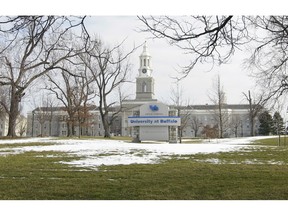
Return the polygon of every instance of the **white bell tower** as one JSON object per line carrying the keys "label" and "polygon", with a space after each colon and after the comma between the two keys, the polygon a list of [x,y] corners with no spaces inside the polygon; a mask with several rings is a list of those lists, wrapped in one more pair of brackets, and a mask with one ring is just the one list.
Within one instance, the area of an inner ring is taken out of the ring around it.
{"label": "white bell tower", "polygon": [[139,76],[144,77],[151,76],[152,71],[151,66],[151,57],[148,51],[147,50],[147,46],[146,41],[143,47],[143,51],[139,57],[140,59],[140,65],[139,72]]}
{"label": "white bell tower", "polygon": [[152,72],[151,63],[151,57],[148,51],[147,50],[147,46],[146,41],[143,47],[143,51],[139,57],[140,61],[140,66],[138,70],[139,72],[138,78],[137,76],[136,81],[136,100],[149,100],[154,99],[154,80],[152,76],[151,77]]}

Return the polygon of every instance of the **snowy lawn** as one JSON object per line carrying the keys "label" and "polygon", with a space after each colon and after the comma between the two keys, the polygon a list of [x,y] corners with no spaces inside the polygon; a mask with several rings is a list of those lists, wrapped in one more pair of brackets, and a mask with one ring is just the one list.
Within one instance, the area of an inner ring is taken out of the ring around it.
{"label": "snowy lawn", "polygon": [[[38,138],[33,139],[1,140],[0,149],[0,199],[7,200],[33,200],[37,199],[72,200],[164,200],[212,200],[283,199],[288,199],[288,189],[287,185],[288,173],[288,148],[284,146],[277,146],[277,139],[266,139],[267,137],[255,137],[253,138],[226,139],[206,141],[198,144],[138,143],[131,143],[123,141],[97,139],[93,140]],[[260,144],[249,144],[255,140],[264,138]]]}
{"label": "snowy lawn", "polygon": [[[79,167],[93,168],[97,169],[98,166],[105,165],[118,165],[141,164],[146,164],[157,163],[162,159],[168,159],[172,157],[189,155],[214,153],[221,152],[229,152],[238,151],[242,149],[251,149],[260,148],[259,146],[249,145],[249,143],[259,139],[268,138],[266,137],[250,137],[246,138],[241,138],[221,139],[207,140],[203,143],[184,144],[154,143],[156,142],[146,143],[131,143],[123,141],[111,140],[88,140],[66,139],[60,140],[49,138],[34,138],[10,140],[0,140],[0,144],[15,144],[15,147],[0,148],[0,155],[11,154],[18,154],[26,152],[61,152],[76,156],[81,159],[62,162],[64,163]],[[20,147],[16,145],[22,143],[31,143],[31,145]],[[32,145],[32,144],[42,143],[46,145]]]}

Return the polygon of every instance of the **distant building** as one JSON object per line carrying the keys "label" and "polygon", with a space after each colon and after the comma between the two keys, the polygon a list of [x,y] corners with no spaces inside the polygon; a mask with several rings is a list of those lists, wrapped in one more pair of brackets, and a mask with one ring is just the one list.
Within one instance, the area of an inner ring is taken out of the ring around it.
{"label": "distant building", "polygon": [[[109,131],[114,135],[130,136],[134,137],[138,133],[137,128],[128,126],[128,116],[139,116],[140,107],[145,104],[151,104],[160,102],[155,98],[154,89],[154,79],[152,75],[151,56],[148,52],[146,42],[139,58],[140,65],[138,71],[138,75],[136,79],[136,95],[135,99],[122,101],[121,111],[114,120]],[[180,115],[182,124],[179,131],[182,133],[181,137],[207,137],[211,136],[210,132],[217,133],[218,128],[217,115],[217,109],[216,105],[197,105],[176,107],[170,104],[169,109],[169,115]],[[27,136],[67,136],[67,127],[68,115],[64,107],[54,107],[50,108],[44,107],[40,107],[28,113],[27,132]],[[235,137],[250,136],[251,127],[249,119],[249,105],[245,104],[223,104],[222,112],[225,117],[223,136],[226,137]],[[84,124],[79,124],[75,119],[74,131],[76,136],[80,135],[87,136],[104,136],[104,130],[99,110],[94,106],[89,111],[89,117],[86,118]],[[260,126],[256,117],[254,130],[256,135]],[[110,112],[110,116],[120,107],[114,107]]]}
{"label": "distant building", "polygon": [[[68,135],[68,125],[69,117],[65,107],[39,107],[28,113],[27,130],[27,136],[33,137],[46,136],[53,136],[60,137]],[[78,137],[80,133],[81,136],[100,136],[104,135],[104,130],[99,110],[94,106],[89,108],[88,115],[80,119],[76,118],[74,119],[73,128],[73,134]],[[116,123],[121,121],[116,118],[111,128],[112,133],[116,135],[120,135],[120,122],[118,128]],[[113,113],[113,110],[110,112]]]}
{"label": "distant building", "polygon": [[[204,128],[208,126],[211,128],[218,127],[218,119],[217,121],[218,113],[218,108],[214,105],[194,105],[190,106],[180,107],[180,114],[183,120],[185,118],[185,125],[183,125],[182,134],[183,137],[205,137]],[[222,110],[222,115],[224,115],[223,130],[223,137],[241,137],[250,136],[251,131],[251,127],[249,117],[249,104],[224,104]],[[257,135],[259,126],[258,118],[255,119],[254,133]]]}
{"label": "distant building", "polygon": [[[124,100],[122,103],[122,115],[121,134],[124,136],[135,136],[135,128],[128,126],[128,116],[135,116],[139,115],[140,106],[146,103],[156,103],[159,101],[155,98],[154,91],[154,79],[151,74],[152,70],[151,65],[151,57],[145,44],[143,48],[143,51],[139,57],[140,59],[139,73],[136,79],[136,98],[133,100]],[[205,137],[206,135],[204,130],[208,127],[213,128],[217,128],[217,107],[214,105],[199,105],[176,107],[170,104],[169,108],[171,115],[179,114],[181,116],[182,120],[181,132],[183,137]],[[249,105],[245,104],[236,104],[234,105],[224,104],[222,112],[225,116],[224,137],[231,137],[250,136],[250,132],[251,128],[249,120]],[[255,134],[257,134],[259,125],[257,118],[255,120],[256,123],[254,128]]]}
{"label": "distant building", "polygon": [[[65,111],[65,107],[39,107],[34,110],[28,114],[27,129],[27,136],[35,137],[44,136],[49,136],[64,137],[68,135],[68,125],[69,117],[67,111]],[[74,119],[73,130],[73,134],[76,136],[104,136],[104,130],[99,110],[95,106],[89,110],[89,116],[87,117],[79,123],[78,119]],[[119,118],[116,118],[113,123],[111,127],[111,132],[116,135],[120,135],[120,122]],[[118,121],[118,126],[116,125]]]}

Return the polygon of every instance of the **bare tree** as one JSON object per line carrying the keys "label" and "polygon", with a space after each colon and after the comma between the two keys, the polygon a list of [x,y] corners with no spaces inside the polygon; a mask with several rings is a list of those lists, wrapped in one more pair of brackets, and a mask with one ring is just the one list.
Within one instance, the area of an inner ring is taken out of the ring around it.
{"label": "bare tree", "polygon": [[261,94],[252,98],[250,91],[249,89],[248,94],[247,94],[243,92],[243,94],[248,102],[249,104],[249,113],[250,131],[250,136],[255,136],[255,124],[256,118],[260,113],[263,109],[268,100],[267,97],[264,96],[264,93]]}
{"label": "bare tree", "polygon": [[191,118],[191,128],[192,128],[194,132],[194,136],[196,137],[198,136],[198,132],[200,128],[202,125],[202,123],[198,117],[193,115]]}
{"label": "bare tree", "polygon": [[9,87],[5,86],[0,86],[0,112],[1,112],[0,116],[6,115],[9,111],[10,98],[9,95],[10,97],[9,91],[10,93]]}
{"label": "bare tree", "polygon": [[203,128],[202,133],[205,137],[210,139],[211,138],[217,138],[219,135],[219,127],[216,125],[215,124],[212,128],[210,125],[205,125]]}
{"label": "bare tree", "polygon": [[244,16],[240,17],[230,16],[180,16],[176,17],[162,16],[149,16],[151,17],[138,16],[138,19],[142,21],[145,26],[140,30],[146,32],[150,32],[154,37],[167,39],[170,44],[178,47],[183,50],[186,54],[191,55],[191,61],[188,66],[183,67],[183,71],[184,76],[187,76],[197,63],[202,63],[206,62],[214,64],[215,63],[221,64],[227,62],[239,46],[249,41],[246,20]]}
{"label": "bare tree", "polygon": [[245,61],[248,63],[253,74],[257,79],[259,85],[265,89],[265,91],[270,93],[268,98],[278,99],[282,94],[287,92],[288,88],[288,83],[287,79],[288,75],[287,70],[287,66],[288,56],[287,52],[288,44],[288,32],[287,28],[288,24],[288,16],[258,16],[254,17],[251,17],[250,20],[254,27],[262,31],[256,35],[254,41],[256,45],[253,46],[253,52],[250,58]]}
{"label": "bare tree", "polygon": [[[52,122],[54,110],[55,102],[51,96],[52,95],[47,94],[47,92],[43,92],[41,96],[37,101],[33,101],[34,103],[33,107],[37,107],[33,112],[35,117],[33,118],[33,122],[34,120],[35,119],[40,125],[40,132],[39,136],[51,136],[52,134]],[[48,131],[46,130],[45,134],[44,132],[44,128],[46,128],[45,124],[49,125],[48,126]],[[35,125],[33,124],[32,124],[33,126]]]}
{"label": "bare tree", "polygon": [[224,133],[227,129],[229,118],[227,110],[225,109],[226,103],[226,96],[223,87],[221,83],[220,75],[218,75],[216,80],[214,81],[213,86],[213,91],[209,96],[210,99],[215,106],[215,111],[214,115],[215,117],[215,121],[217,124],[219,128],[219,138],[223,138]]}
{"label": "bare tree", "polygon": [[288,56],[287,51],[288,45],[288,16],[184,16],[179,17],[157,16],[149,16],[151,17],[138,16],[139,20],[145,25],[140,31],[145,32],[150,32],[154,37],[166,39],[171,45],[175,45],[184,51],[184,53],[190,55],[192,60],[188,65],[183,67],[183,71],[184,77],[188,75],[197,63],[211,63],[212,67],[215,62],[219,64],[226,63],[234,53],[236,49],[244,49],[243,45],[247,44],[252,53],[251,57],[245,61],[253,72],[259,84],[270,93],[269,99],[272,98],[277,100],[282,94],[287,92],[288,88],[288,83],[287,64]]}
{"label": "bare tree", "polygon": [[40,126],[40,136],[43,137],[44,124],[46,123],[48,115],[49,115],[49,110],[48,112],[47,107],[39,107],[38,106],[36,115],[35,119],[39,122]]}
{"label": "bare tree", "polygon": [[[87,118],[87,102],[95,97],[95,92],[91,86],[93,79],[87,74],[87,70],[85,69],[77,76],[72,74],[72,69],[67,69],[61,71],[61,75],[56,80],[56,74],[53,76],[47,73],[48,81],[51,85],[47,85],[46,89],[53,93],[56,97],[64,106],[67,112],[68,116],[67,122],[68,130],[67,136],[73,136],[75,131],[76,119],[78,122],[79,127],[81,127],[81,123],[84,112]],[[67,73],[66,70],[70,70],[70,73]]]}
{"label": "bare tree", "polygon": [[233,115],[231,119],[231,121],[230,125],[231,129],[234,134],[235,137],[238,137],[239,129],[241,129],[241,119],[239,115]]}
{"label": "bare tree", "polygon": [[[123,84],[125,83],[121,83],[117,88],[117,98],[119,99],[115,99],[115,102],[113,111],[110,116],[109,121],[109,127],[113,127],[112,126],[117,118],[119,118],[119,115],[123,110],[122,102],[128,98],[129,98],[130,93],[124,91],[123,88]],[[119,127],[116,125],[115,124],[114,132],[118,134],[122,133],[121,132],[121,126]]]}
{"label": "bare tree", "polygon": [[[74,100],[74,106],[77,107],[77,114],[79,133],[79,139],[83,134],[86,135],[87,127],[91,126],[92,122],[91,123],[90,119],[93,115],[89,112],[93,109],[97,107],[94,105],[89,104],[89,103],[92,99],[96,97],[97,93],[97,92],[94,88],[93,82],[94,82],[93,78],[87,69],[87,68],[84,64],[84,70],[82,74],[80,79],[78,79],[77,85],[79,86],[79,90]],[[83,132],[83,128],[86,128],[85,133]]]}
{"label": "bare tree", "polygon": [[0,22],[1,26],[0,35],[1,40],[0,47],[0,84],[10,86],[10,104],[8,112],[9,118],[8,136],[16,136],[15,132],[16,120],[19,113],[19,105],[27,89],[40,77],[52,70],[58,68],[60,63],[78,54],[81,51],[74,48],[72,38],[77,36],[71,34],[70,29],[74,28],[78,26],[83,26],[84,18],[76,19],[69,17],[41,16],[20,16],[16,17],[0,17]]}
{"label": "bare tree", "polygon": [[183,94],[183,90],[179,84],[180,80],[178,79],[177,78],[176,85],[176,89],[174,88],[171,89],[171,97],[172,102],[177,110],[178,116],[179,117],[181,117],[181,124],[178,128],[178,132],[179,142],[182,143],[183,130],[188,126],[189,122],[189,111],[184,112],[183,110],[185,106],[183,106],[183,100],[182,96]]}
{"label": "bare tree", "polygon": [[27,129],[27,123],[26,119],[23,115],[19,115],[21,116],[17,119],[17,124],[16,122],[18,130],[19,131],[17,131],[20,136],[23,136]]}
{"label": "bare tree", "polygon": [[121,50],[122,43],[112,48],[105,47],[102,41],[96,39],[94,40],[89,40],[87,44],[89,45],[87,49],[87,53],[81,55],[80,57],[83,62],[86,66],[91,74],[97,87],[97,92],[99,99],[99,109],[104,129],[104,137],[111,138],[110,129],[111,121],[109,121],[109,112],[116,103],[117,101],[109,102],[109,98],[114,91],[123,83],[127,81],[130,70],[130,65],[128,61],[129,56],[136,48],[133,49],[125,55]]}

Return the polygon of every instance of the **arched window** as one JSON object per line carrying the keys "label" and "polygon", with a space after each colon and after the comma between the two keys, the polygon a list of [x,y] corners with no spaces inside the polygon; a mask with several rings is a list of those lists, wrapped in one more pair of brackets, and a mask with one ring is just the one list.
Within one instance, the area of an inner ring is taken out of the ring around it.
{"label": "arched window", "polygon": [[142,92],[147,92],[147,86],[146,82],[143,82],[142,85]]}

